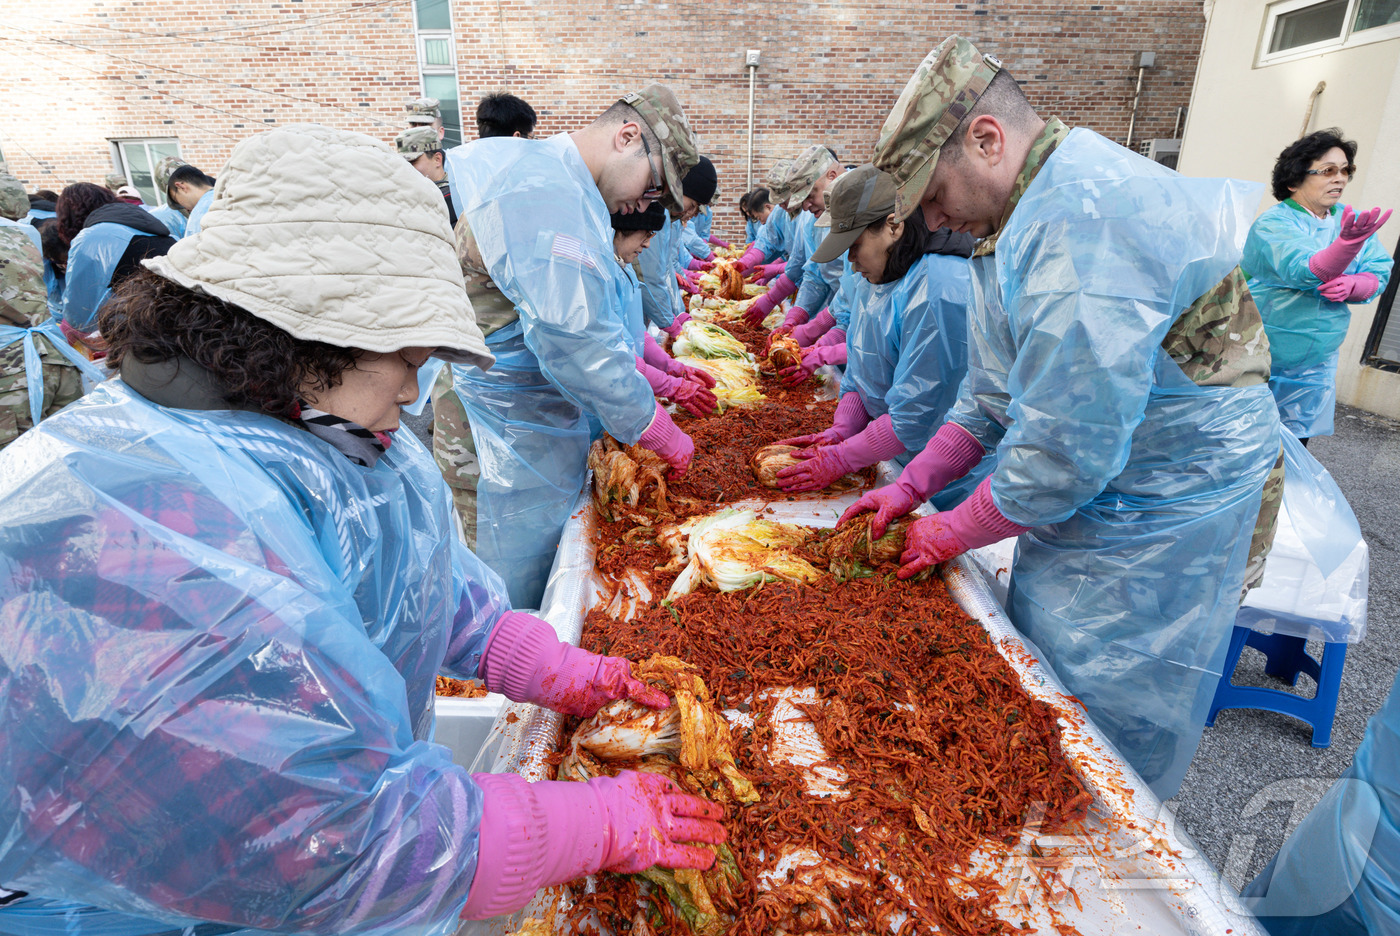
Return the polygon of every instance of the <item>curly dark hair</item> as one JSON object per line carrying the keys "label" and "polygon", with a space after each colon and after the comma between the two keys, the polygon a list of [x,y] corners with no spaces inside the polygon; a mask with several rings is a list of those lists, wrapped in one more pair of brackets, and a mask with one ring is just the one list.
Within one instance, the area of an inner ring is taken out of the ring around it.
{"label": "curly dark hair", "polygon": [[1294,189],[1301,186],[1307,178],[1306,174],[1312,163],[1334,147],[1340,148],[1345,152],[1348,163],[1354,165],[1357,148],[1357,142],[1343,138],[1341,129],[1334,127],[1308,134],[1286,147],[1278,156],[1272,173],[1272,192],[1277,201],[1283,201],[1291,197]]}
{"label": "curly dark hair", "polygon": [[339,384],[344,371],[354,366],[359,352],[315,341],[300,339],[228,302],[187,288],[144,269],[123,282],[99,311],[98,326],[109,347],[107,362],[116,369],[127,354],[148,365],[185,356],[208,370],[223,390],[223,397],[231,406],[253,408],[288,419],[298,411],[301,390],[322,391]]}
{"label": "curly dark hair", "polygon": [[72,184],[64,188],[57,201],[55,211],[59,235],[66,242],[70,243],[82,229],[85,221],[92,212],[100,207],[117,201],[116,195],[103,186],[82,182]]}

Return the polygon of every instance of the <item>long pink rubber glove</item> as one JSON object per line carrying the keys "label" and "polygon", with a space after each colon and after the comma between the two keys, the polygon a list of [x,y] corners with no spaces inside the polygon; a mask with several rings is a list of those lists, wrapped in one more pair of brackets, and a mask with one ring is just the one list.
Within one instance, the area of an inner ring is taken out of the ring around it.
{"label": "long pink rubber glove", "polygon": [[767,284],[776,277],[784,273],[786,266],[786,260],[779,260],[772,263],[761,265],[758,269],[761,271],[756,281],[761,284]]}
{"label": "long pink rubber glove", "polygon": [[803,447],[817,445],[832,445],[850,438],[863,430],[871,423],[871,419],[858,393],[848,391],[841,396],[834,414],[833,426],[818,433],[784,439],[772,444],[789,445]]}
{"label": "long pink rubber glove", "polygon": [[708,237],[707,241],[710,245],[727,249],[732,248],[732,244],[712,234]]}
{"label": "long pink rubber glove", "polygon": [[800,362],[782,369],[779,373],[786,385],[795,386],[810,378],[818,367],[824,365],[845,365],[847,361],[847,348],[845,343],[823,346],[812,346],[802,350]]}
{"label": "long pink rubber glove", "polygon": [[1335,302],[1366,302],[1375,295],[1379,288],[1379,280],[1374,274],[1363,272],[1355,274],[1343,274],[1319,286],[1318,291],[1323,297]]}
{"label": "long pink rubber glove", "polygon": [[694,451],[693,441],[687,434],[676,427],[668,413],[658,403],[653,422],[642,435],[639,441],[641,446],[655,452],[668,462],[672,469],[668,473],[668,480],[675,481],[683,477],[693,457]]}
{"label": "long pink rubber glove", "polygon": [[844,345],[847,338],[847,332],[839,327],[833,327],[820,337],[814,344],[815,347],[825,347],[837,345]]}
{"label": "long pink rubber glove", "polygon": [[846,474],[898,455],[905,451],[905,447],[894,434],[889,415],[885,414],[872,422],[861,432],[837,444],[802,450],[794,455],[803,462],[781,470],[777,477],[779,487],[789,492],[821,490]]}
{"label": "long pink rubber glove", "polygon": [[683,377],[670,375],[640,357],[636,357],[637,370],[646,378],[655,396],[669,399],[681,383],[685,382]]}
{"label": "long pink rubber glove", "polygon": [[751,245],[738,260],[737,265],[741,270],[748,271],[764,260],[764,254],[762,250],[755,246]]}
{"label": "long pink rubber glove", "polygon": [[796,286],[785,274],[778,277],[770,286],[768,292],[757,298],[745,314],[745,321],[752,326],[757,326],[783,301],[796,292]]}
{"label": "long pink rubber glove", "polygon": [[801,347],[806,348],[815,343],[819,338],[836,325],[836,320],[828,308],[823,308],[815,317],[805,323],[794,328],[792,335]]}
{"label": "long pink rubber glove", "polygon": [[678,338],[685,323],[691,320],[692,316],[688,311],[683,311],[674,318],[672,324],[661,330],[674,338]]}
{"label": "long pink rubber glove", "polygon": [[678,373],[673,368],[679,366],[678,362],[662,348],[653,336],[648,331],[644,336],[643,358],[647,364],[672,376],[684,376],[684,372]]}
{"label": "long pink rubber glove", "polygon": [[1309,261],[1309,269],[1325,283],[1342,275],[1361,250],[1366,239],[1376,232],[1388,219],[1392,212],[1387,209],[1382,216],[1380,208],[1375,208],[1357,215],[1349,205],[1343,211],[1338,237],[1328,246],[1312,255]]}
{"label": "long pink rubber glove", "polygon": [[1006,518],[995,505],[990,493],[991,477],[982,481],[970,497],[951,511],[920,518],[912,524],[907,534],[905,549],[901,556],[901,567],[897,572],[899,579],[907,579],[936,563],[943,562],[969,550],[979,548],[1025,532],[1030,528],[1021,526]]}
{"label": "long pink rubber glove", "polygon": [[[648,381],[655,397],[672,401],[692,415],[698,417],[708,416],[717,409],[717,399],[711,390],[702,383],[688,379],[684,374],[678,376],[665,373],[640,358],[636,358],[638,369]],[[684,365],[672,362],[684,372]]]}
{"label": "long pink rubber glove", "polygon": [[500,693],[515,701],[530,702],[566,714],[589,716],[605,705],[618,699],[628,698],[652,708],[666,708],[669,702],[665,694],[633,677],[628,660],[595,654],[561,641],[548,623],[530,614],[512,611],[503,615],[488,639],[478,667],[478,674],[489,691]]}
{"label": "long pink rubber glove", "polygon": [[701,272],[711,270],[714,266],[713,260],[703,260],[696,258],[692,258],[688,263],[687,270]]}
{"label": "long pink rubber glove", "polygon": [[547,781],[531,783],[515,773],[475,774],[471,777],[483,792],[482,815],[477,831],[478,855],[470,892],[460,916],[465,919],[485,919],[519,910],[543,887],[565,883],[603,870],[634,874],[650,867],[708,869],[716,856],[711,850],[689,843],[720,844],[726,840],[722,807],[681,791],[670,779],[654,774],[623,771],[616,777],[600,777],[584,783]]}
{"label": "long pink rubber glove", "polygon": [[864,494],[839,519],[837,526],[864,512],[874,511],[876,515],[872,523],[872,533],[877,539],[883,535],[889,522],[914,510],[918,505],[953,481],[965,475],[984,455],[983,447],[970,433],[955,423],[950,422],[942,425],[924,449],[909,462],[896,482]]}
{"label": "long pink rubber glove", "polygon": [[680,273],[675,273],[676,279],[681,289],[691,295],[698,294],[700,291],[697,285]]}

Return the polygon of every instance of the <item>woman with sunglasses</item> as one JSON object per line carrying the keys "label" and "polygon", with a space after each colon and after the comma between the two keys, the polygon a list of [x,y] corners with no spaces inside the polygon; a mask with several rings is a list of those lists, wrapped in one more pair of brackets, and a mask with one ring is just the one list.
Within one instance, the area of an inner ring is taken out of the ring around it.
{"label": "woman with sunglasses", "polygon": [[1275,163],[1272,181],[1273,196],[1280,202],[1257,218],[1248,235],[1241,264],[1262,317],[1272,353],[1271,387],[1285,427],[1306,444],[1311,436],[1332,434],[1337,360],[1351,318],[1348,303],[1367,303],[1381,294],[1389,277],[1393,261],[1375,234],[1392,213],[1378,208],[1360,212],[1340,204],[1342,193],[1354,175],[1357,146],[1334,128],[1311,133],[1284,149]]}

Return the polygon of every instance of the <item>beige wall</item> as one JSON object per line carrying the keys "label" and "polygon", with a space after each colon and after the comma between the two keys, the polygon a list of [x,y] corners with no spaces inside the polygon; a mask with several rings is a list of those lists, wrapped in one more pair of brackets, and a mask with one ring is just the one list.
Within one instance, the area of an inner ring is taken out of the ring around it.
{"label": "beige wall", "polygon": [[[1268,183],[1277,154],[1300,135],[1309,97],[1319,81],[1327,82],[1309,120],[1308,131],[1336,125],[1359,144],[1357,175],[1343,199],[1359,208],[1400,206],[1400,37],[1260,67],[1254,65],[1268,5],[1266,0],[1222,0],[1211,5],[1194,91],[1183,137],[1179,168],[1184,174],[1202,176],[1224,175]],[[1362,367],[1359,361],[1378,305],[1352,306],[1351,328],[1341,350],[1338,378],[1338,397],[1341,402],[1400,419],[1400,374]],[[1384,246],[1393,253],[1400,231],[1399,214],[1379,233]],[[1276,203],[1269,194],[1260,203],[1260,211]]]}

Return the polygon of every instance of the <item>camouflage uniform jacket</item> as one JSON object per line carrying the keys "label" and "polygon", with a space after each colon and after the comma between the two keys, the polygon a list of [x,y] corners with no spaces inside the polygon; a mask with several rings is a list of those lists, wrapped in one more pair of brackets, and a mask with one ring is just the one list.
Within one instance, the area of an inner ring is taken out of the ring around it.
{"label": "camouflage uniform jacket", "polygon": [[[47,290],[44,282],[42,257],[21,227],[0,227],[0,327],[31,329],[44,323],[49,317]],[[18,338],[7,342],[0,335],[0,450],[33,425],[29,392],[31,376],[26,369],[23,341]],[[35,334],[34,342],[42,363],[43,399],[42,416],[47,417],[80,397],[83,391],[80,372],[52,343],[47,335]]]}

